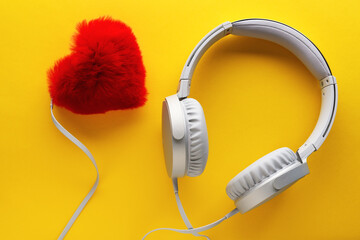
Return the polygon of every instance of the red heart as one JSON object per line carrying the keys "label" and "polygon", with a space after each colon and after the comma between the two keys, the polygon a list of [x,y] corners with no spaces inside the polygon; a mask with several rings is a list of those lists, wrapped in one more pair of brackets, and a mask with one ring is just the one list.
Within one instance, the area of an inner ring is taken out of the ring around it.
{"label": "red heart", "polygon": [[57,61],[53,67],[48,72],[49,91],[54,104],[64,107],[75,113],[85,114],[104,113],[111,110],[135,108],[144,105],[146,101],[147,91],[145,87],[145,71],[140,50],[135,37],[130,28],[125,24],[119,21],[103,17],[88,22],[84,21],[78,24],[76,33],[73,38],[74,42],[71,48],[72,53]]}

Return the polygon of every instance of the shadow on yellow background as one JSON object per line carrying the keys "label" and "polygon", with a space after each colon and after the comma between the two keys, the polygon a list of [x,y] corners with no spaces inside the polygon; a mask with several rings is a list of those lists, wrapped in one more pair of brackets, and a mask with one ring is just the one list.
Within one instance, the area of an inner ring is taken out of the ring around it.
{"label": "shadow on yellow background", "polygon": [[[352,1],[305,1],[301,2],[277,1],[235,1],[231,2],[201,1],[174,2],[170,1],[126,2],[109,0],[99,1],[38,1],[34,2],[4,1],[0,3],[1,22],[0,55],[1,102],[0,121],[2,128],[0,143],[1,160],[0,189],[0,239],[56,239],[78,205],[91,187],[96,174],[85,155],[57,131],[50,118],[46,71],[59,58],[69,53],[70,40],[78,21],[109,15],[130,25],[138,39],[147,72],[146,85],[149,92],[147,105],[136,110],[116,111],[98,115],[83,116],[55,107],[55,115],[62,124],[88,147],[97,161],[100,172],[99,188],[65,239],[140,239],[147,231],[159,227],[185,228],[176,207],[170,180],[167,176],[162,153],[161,132],[161,104],[164,98],[175,93],[182,67],[191,51],[204,35],[220,23],[252,17],[270,18],[294,27],[311,39],[323,53],[338,81],[339,93],[338,110],[332,130],[320,150],[309,157],[310,174],[273,200],[243,215],[238,215],[206,233],[212,239],[245,240],[275,239],[360,239],[359,217],[360,213],[360,198],[359,151],[360,127],[359,97],[360,83],[358,79],[360,30],[359,3]],[[186,211],[194,227],[207,224],[221,217],[235,206],[226,195],[225,188],[229,180],[258,158],[280,147],[288,147],[295,151],[308,137],[315,125],[320,109],[320,88],[316,80],[297,58],[285,49],[273,43],[249,38],[229,36],[216,44],[206,53],[196,69],[191,88],[191,97],[196,98],[204,108],[209,133],[210,155],[204,174],[199,177],[180,179],[180,194]],[[197,239],[193,236],[163,231],[152,234],[148,239]]]}

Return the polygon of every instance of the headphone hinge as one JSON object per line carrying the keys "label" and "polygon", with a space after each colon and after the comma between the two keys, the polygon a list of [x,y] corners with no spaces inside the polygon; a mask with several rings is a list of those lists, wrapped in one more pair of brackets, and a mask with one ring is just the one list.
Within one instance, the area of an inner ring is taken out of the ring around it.
{"label": "headphone hinge", "polygon": [[322,89],[328,86],[336,84],[336,78],[334,76],[330,75],[331,76],[328,76],[324,78],[321,80],[320,81],[320,85]]}
{"label": "headphone hinge", "polygon": [[224,31],[225,36],[231,34],[232,32],[232,30],[233,26],[231,22],[228,21],[222,24],[222,25],[225,31],[225,33]]}
{"label": "headphone hinge", "polygon": [[315,148],[314,144],[306,142],[306,143],[299,148],[296,153],[299,159],[300,157],[301,161],[302,162],[306,161],[307,157],[313,153],[313,152],[317,151],[316,146]]}
{"label": "headphone hinge", "polygon": [[177,95],[179,99],[183,99],[185,98],[189,95],[190,91],[190,87],[191,81],[188,79],[180,79],[177,91]]}

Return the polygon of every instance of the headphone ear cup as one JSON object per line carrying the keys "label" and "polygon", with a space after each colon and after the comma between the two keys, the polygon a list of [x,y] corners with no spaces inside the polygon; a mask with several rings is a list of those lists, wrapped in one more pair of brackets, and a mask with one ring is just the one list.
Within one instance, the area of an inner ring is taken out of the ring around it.
{"label": "headphone ear cup", "polygon": [[[291,149],[285,147],[276,150],[270,153],[259,159],[245,169],[232,179],[228,184],[226,188],[227,195],[233,200],[235,201],[251,193],[252,190],[271,179],[283,170],[288,169],[296,163],[298,163],[296,155]],[[239,210],[242,212],[245,212],[259,205],[265,201],[253,206],[250,208],[245,207]],[[255,200],[251,201],[255,204]],[[246,210],[242,210],[246,208]]]}
{"label": "headphone ear cup", "polygon": [[187,175],[193,177],[198,176],[204,171],[206,164],[208,156],[208,149],[209,151],[208,142],[208,137],[207,130],[204,113],[202,108],[200,104],[197,100],[191,98],[187,98],[181,101],[184,108],[186,126],[187,146]]}

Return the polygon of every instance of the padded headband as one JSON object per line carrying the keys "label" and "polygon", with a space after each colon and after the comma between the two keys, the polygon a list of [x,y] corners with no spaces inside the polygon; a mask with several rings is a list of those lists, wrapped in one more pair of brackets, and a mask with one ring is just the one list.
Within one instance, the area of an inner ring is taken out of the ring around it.
{"label": "padded headband", "polygon": [[226,22],[217,27],[206,35],[198,44],[192,52],[183,69],[180,79],[177,95],[180,99],[186,98],[189,94],[192,76],[197,64],[205,52],[209,48],[216,42],[225,36],[231,34],[258,38],[270,41],[278,44],[286,48],[298,57],[311,72],[320,82],[322,90],[322,103],[319,118],[314,130],[305,143],[299,148],[297,153],[300,160],[306,161],[306,158],[320,147],[326,138],[333,123],[337,106],[337,84],[325,59],[316,46],[305,36],[296,30],[284,24],[274,21],[263,19],[247,19],[238,21],[232,23]]}
{"label": "padded headband", "polygon": [[227,22],[221,25],[216,28],[203,38],[203,39],[194,49],[187,61],[180,78],[182,80],[189,80],[191,81],[194,70],[198,62],[207,49],[213,45],[216,41],[229,34],[252,37],[267,40],[278,44],[286,48],[298,57],[319,81],[320,80],[332,74],[325,59],[319,50],[311,41],[298,31],[284,24],[275,21],[263,19],[248,19],[234,22],[233,23]]}

